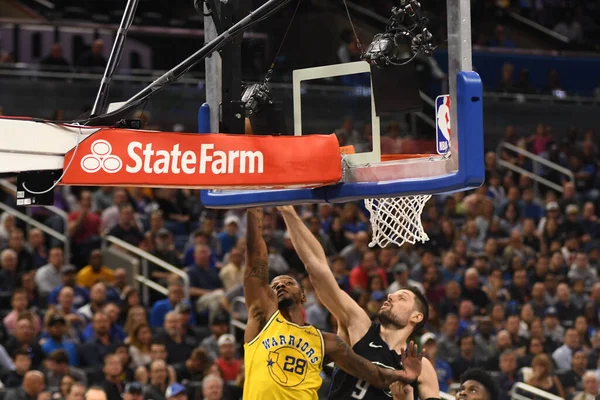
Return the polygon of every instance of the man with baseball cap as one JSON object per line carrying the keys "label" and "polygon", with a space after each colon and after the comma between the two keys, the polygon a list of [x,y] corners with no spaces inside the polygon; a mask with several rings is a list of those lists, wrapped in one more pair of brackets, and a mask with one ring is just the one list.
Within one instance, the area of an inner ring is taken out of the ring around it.
{"label": "man with baseball cap", "polygon": [[219,356],[215,361],[221,371],[225,381],[235,381],[241,369],[242,365],[241,360],[236,357],[236,338],[231,334],[222,334],[218,340]]}
{"label": "man with baseball cap", "polygon": [[449,364],[443,360],[435,358],[438,350],[437,343],[437,339],[435,333],[427,332],[421,336],[420,341],[421,348],[425,350],[427,359],[430,361],[437,374],[440,390],[442,392],[448,392],[449,385],[452,379],[452,370]]}
{"label": "man with baseball cap", "polygon": [[136,382],[131,382],[133,383],[128,383],[125,387],[122,397],[123,397],[123,400],[142,400],[143,398],[143,389],[140,383]]}
{"label": "man with baseball cap", "polygon": [[185,386],[179,383],[174,383],[170,385],[169,385],[165,393],[165,399],[168,400],[187,400],[188,398]]}

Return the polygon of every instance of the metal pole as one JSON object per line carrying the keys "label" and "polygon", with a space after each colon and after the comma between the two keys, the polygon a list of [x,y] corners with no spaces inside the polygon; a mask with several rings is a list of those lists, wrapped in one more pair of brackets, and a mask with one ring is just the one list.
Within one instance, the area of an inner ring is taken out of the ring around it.
{"label": "metal pole", "polygon": [[[223,63],[221,84],[222,88],[221,117],[220,132],[225,133],[232,133],[243,134],[245,131],[245,107],[241,100],[242,95],[241,90],[242,81],[241,76],[242,71],[241,66],[241,55],[242,37],[240,36],[229,42],[220,52]],[[250,1],[242,1],[234,6],[233,2],[229,2],[221,4],[221,23],[224,28],[228,28],[233,25],[238,15],[245,15],[250,9]]]}
{"label": "metal pole", "polygon": [[123,46],[129,29],[134,19],[134,17],[139,1],[140,0],[128,0],[119,28],[116,35],[109,59],[106,66],[105,70],[95,102],[91,112],[91,116],[96,116],[105,113],[107,109],[107,105],[111,82],[121,59],[123,50]]}
{"label": "metal pole", "polygon": [[[209,106],[210,114],[210,130],[213,134],[219,132],[221,95],[222,79],[222,64],[219,52],[213,52],[210,56],[205,59],[205,68],[206,102]],[[215,23],[214,18],[218,18],[217,11],[219,10],[213,9],[211,15],[209,15],[209,10],[206,4],[204,4],[204,36],[207,43],[215,39],[218,35]]]}
{"label": "metal pole", "polygon": [[[149,272],[148,260],[144,258],[142,258],[142,275],[147,279],[151,279]],[[144,304],[149,304],[150,298],[148,287],[147,285],[144,285],[143,290],[143,292],[142,296],[144,300]]]}
{"label": "metal pole", "polygon": [[87,125],[102,126],[111,126],[121,119],[134,109],[146,99],[169,84],[175,82],[181,78],[185,73],[199,62],[214,52],[222,48],[234,38],[241,33],[252,23],[268,17],[292,0],[270,0],[264,4],[215,38],[185,60],[167,72],[129,99],[126,103],[116,110],[107,114],[85,120],[76,121]]}

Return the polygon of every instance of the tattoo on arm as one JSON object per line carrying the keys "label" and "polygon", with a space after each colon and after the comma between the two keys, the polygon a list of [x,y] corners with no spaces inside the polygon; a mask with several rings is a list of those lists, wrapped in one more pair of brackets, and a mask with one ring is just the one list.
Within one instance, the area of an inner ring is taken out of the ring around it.
{"label": "tattoo on arm", "polygon": [[246,269],[245,274],[246,278],[250,278],[254,277],[259,279],[263,283],[268,284],[268,262],[264,259],[261,258],[254,261],[252,266],[248,265]]}
{"label": "tattoo on arm", "polygon": [[263,228],[263,213],[262,209],[249,209],[247,212],[247,234],[246,238],[247,250],[247,265],[245,273],[245,278],[258,278],[262,284],[268,284],[268,254],[266,244],[262,236]]}

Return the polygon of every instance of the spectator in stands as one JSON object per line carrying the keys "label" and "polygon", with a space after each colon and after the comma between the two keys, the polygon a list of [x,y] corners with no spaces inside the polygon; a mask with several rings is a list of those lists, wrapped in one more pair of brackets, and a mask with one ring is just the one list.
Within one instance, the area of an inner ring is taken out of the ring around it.
{"label": "spectator in stands", "polygon": [[102,370],[104,377],[104,382],[102,383],[102,387],[107,396],[107,400],[121,400],[125,387],[123,380],[123,367],[117,355],[113,354],[107,354],[104,358],[104,366]]}
{"label": "spectator in stands", "polygon": [[111,205],[102,211],[101,216],[102,222],[102,226],[105,231],[109,231],[115,226],[119,224],[120,218],[120,211],[121,207],[125,205],[130,204],[127,193],[126,189],[116,188],[112,193],[112,200]]}
{"label": "spectator in stands", "polygon": [[31,228],[28,233],[28,241],[27,245],[32,255],[33,259],[33,268],[36,269],[46,264],[47,262],[47,249],[45,243],[45,239],[44,235],[42,231],[36,228]]}
{"label": "spectator in stands", "polygon": [[132,368],[136,368],[139,366],[145,366],[150,364],[151,360],[151,355],[150,346],[152,342],[152,333],[150,327],[144,323],[140,323],[134,327],[132,332],[127,341],[129,345],[129,351],[131,358]]}
{"label": "spectator in stands", "polygon": [[137,382],[133,382],[127,384],[124,389],[123,396],[123,400],[142,400],[143,398],[143,389],[142,385]]}
{"label": "spectator in stands", "polygon": [[452,369],[454,380],[458,380],[463,373],[470,367],[477,367],[482,365],[482,360],[478,354],[474,354],[474,337],[467,333],[462,334],[458,339],[459,353],[457,359],[450,364]]}
{"label": "spectator in stands", "polygon": [[209,328],[210,328],[211,335],[203,339],[201,343],[200,342],[200,347],[206,352],[207,356],[214,360],[218,358],[219,350],[218,343],[218,339],[223,335],[227,333],[229,329],[229,319],[223,315],[219,313],[213,320],[210,324]]}
{"label": "spectator in stands", "polygon": [[502,92],[509,93],[514,91],[514,76],[513,78],[514,71],[514,67],[511,63],[506,63],[502,65],[501,75],[501,79],[499,85],[497,89],[498,92]]}
{"label": "spectator in stands", "polygon": [[466,299],[471,300],[473,304],[476,308],[476,314],[480,314],[485,311],[486,307],[488,306],[489,300],[487,296],[484,291],[480,288],[479,277],[479,272],[474,268],[470,268],[465,271],[465,276],[462,291],[463,298]]}
{"label": "spectator in stands", "polygon": [[586,371],[583,376],[583,389],[573,397],[573,400],[591,400],[596,398],[599,394],[599,382],[595,372],[593,371]]}
{"label": "spectator in stands", "polygon": [[76,381],[85,385],[87,382],[87,378],[84,371],[71,365],[70,365],[68,353],[64,349],[59,349],[51,352],[46,361],[46,365],[48,370],[46,374],[47,384],[48,388],[59,388],[64,377],[67,376],[72,378]]}
{"label": "spectator in stands", "polygon": [[437,341],[438,347],[438,357],[450,364],[456,360],[459,356],[458,339],[459,322],[457,314],[449,314],[445,317],[442,333]]}
{"label": "spectator in stands", "polygon": [[[156,233],[154,240],[154,249],[152,254],[162,260],[174,266],[179,267],[181,263],[173,242],[172,234],[166,228],[160,228]],[[150,265],[150,273],[152,278],[160,281],[168,279],[169,273],[165,270],[157,266],[152,262]]]}
{"label": "spectator in stands", "polygon": [[525,383],[553,394],[562,398],[565,398],[565,394],[562,386],[557,376],[554,374],[551,358],[545,354],[541,354],[534,357],[532,361],[532,373],[529,379],[527,379]]}
{"label": "spectator in stands", "polygon": [[225,381],[234,382],[239,374],[242,367],[242,361],[236,357],[236,341],[234,336],[230,334],[225,334],[220,336],[218,340],[219,356],[215,361],[218,366]]}
{"label": "spectator in stands", "polygon": [[113,270],[103,265],[103,259],[101,249],[96,249],[91,252],[89,259],[89,264],[80,270],[77,274],[77,285],[87,289],[89,289],[98,282],[102,282],[106,284],[111,284],[114,278],[114,274]]}
{"label": "spectator in stands", "polygon": [[380,268],[377,264],[375,253],[371,250],[363,252],[360,260],[360,264],[353,268],[350,274],[350,289],[354,291],[368,290],[369,278],[376,275],[380,277],[384,287],[387,288],[387,276],[384,270]]}
{"label": "spectator in stands", "polygon": [[[110,327],[109,332],[110,340],[118,342],[122,342],[127,336],[122,327],[118,323],[119,319],[120,309],[118,305],[112,302],[108,302],[102,307],[101,311],[107,315],[109,322]],[[93,323],[88,323],[88,324],[81,334],[82,341],[86,341],[92,338],[94,335]]]}
{"label": "spectator in stands", "polygon": [[46,317],[45,329],[50,337],[42,343],[42,349],[45,355],[48,356],[57,350],[62,349],[67,353],[69,361],[69,365],[74,366],[79,366],[79,361],[76,344],[74,343],[66,337],[67,327],[67,323],[64,317],[60,313],[55,311],[56,312],[50,312]]}
{"label": "spectator in stands", "polygon": [[240,250],[234,247],[229,253],[228,262],[225,266],[222,267],[219,273],[219,277],[223,284],[224,290],[228,290],[237,285],[242,284],[243,272],[243,256]]}
{"label": "spectator in stands", "polygon": [[25,315],[18,318],[14,333],[9,336],[8,340],[4,343],[4,347],[9,354],[13,354],[18,350],[26,350],[32,359],[32,368],[35,369],[40,367],[44,358],[44,354],[36,338],[33,324],[29,318]]}
{"label": "spectator in stands", "polygon": [[23,381],[24,375],[30,370],[32,361],[29,353],[25,350],[20,349],[15,352],[13,356],[14,365],[14,369],[5,369],[0,372],[0,379],[6,388],[17,388],[21,386]]}
{"label": "spectator in stands", "polygon": [[43,373],[37,370],[33,370],[26,373],[21,386],[15,389],[10,389],[4,396],[4,400],[23,400],[38,399],[38,396],[45,390],[45,378]]}
{"label": "spectator in stands", "polygon": [[105,283],[99,282],[92,286],[90,293],[90,302],[77,310],[80,314],[84,316],[88,321],[92,320],[94,314],[102,309],[106,303],[106,294],[107,292]]}
{"label": "spectator in stands", "polygon": [[202,395],[205,400],[219,400],[223,399],[224,385],[223,380],[219,377],[215,375],[208,375],[203,379],[202,384]]}
{"label": "spectator in stands", "polygon": [[95,213],[102,214],[104,210],[105,210],[113,205],[113,192],[115,188],[111,186],[102,186],[92,194],[92,209]]}
{"label": "spectator in stands", "polygon": [[23,231],[19,228],[15,228],[9,233],[8,247],[16,252],[18,260],[17,265],[17,270],[21,273],[27,272],[33,269],[34,266],[33,261],[33,257],[29,249],[25,246],[24,235]]}
{"label": "spectator in stands", "polygon": [[579,350],[574,352],[571,364],[571,368],[560,375],[559,378],[566,395],[570,397],[584,389],[583,381],[583,377],[587,369],[587,361],[586,352]]}
{"label": "spectator in stands", "polygon": [[62,270],[65,266],[63,250],[59,247],[55,247],[50,250],[49,255],[49,263],[36,271],[35,278],[35,282],[40,295],[47,296],[56,288],[62,284]]}
{"label": "spectator in stands", "polygon": [[133,207],[128,203],[127,203],[120,206],[119,213],[119,222],[111,228],[108,234],[124,241],[132,245],[137,246],[144,240],[144,236],[137,226],[135,219]]}
{"label": "spectator in stands", "polygon": [[[111,339],[110,334],[110,321],[107,315],[103,311],[99,311],[94,314],[92,321],[94,336],[85,343],[81,348],[79,352],[80,364],[85,367],[97,368],[103,364],[103,360],[114,350],[118,343],[117,341]],[[121,375],[120,371],[117,375]]]}
{"label": "spectator in stands", "polygon": [[233,248],[237,242],[239,237],[238,234],[240,222],[238,217],[232,215],[225,219],[224,224],[224,231],[218,234],[219,243],[221,252],[221,258]]}
{"label": "spectator in stands", "polygon": [[[149,322],[151,327],[154,328],[162,327],[164,323],[164,319],[167,313],[174,310],[177,305],[181,303],[184,298],[184,287],[179,277],[177,277],[170,280],[168,288],[168,295],[167,299],[160,300],[155,303],[154,304],[150,312]],[[194,320],[193,313],[191,317],[193,323]]]}
{"label": "spectator in stands", "polygon": [[104,50],[104,41],[101,39],[96,39],[93,43],[90,50],[83,53],[79,58],[76,63],[79,68],[86,71],[101,72],[106,65],[107,61],[103,54]]}
{"label": "spectator in stands", "polygon": [[69,235],[72,241],[73,259],[73,263],[77,266],[82,266],[87,261],[92,250],[100,247],[100,240],[101,222],[100,217],[92,211],[92,195],[90,191],[85,190],[80,193],[79,210],[69,213],[69,222],[68,229]]}
{"label": "spectator in stands", "polygon": [[504,29],[503,25],[497,25],[495,29],[495,34],[494,38],[489,41],[489,46],[494,47],[500,47],[511,48],[515,47],[515,43],[509,38]]}
{"label": "spectator in stands", "polygon": [[11,249],[5,249],[0,252],[0,298],[6,300],[10,299],[12,289],[16,287],[22,276],[17,272],[17,253]]}
{"label": "spectator in stands", "polygon": [[174,365],[174,368],[176,372],[177,381],[186,384],[189,382],[194,382],[198,383],[201,382],[210,365],[212,364],[212,361],[201,347],[197,347],[185,362]]}
{"label": "spectator in stands", "polygon": [[449,392],[449,385],[453,380],[452,370],[449,364],[437,357],[438,349],[435,334],[428,332],[421,336],[420,341],[422,347],[426,352],[426,356],[436,371],[437,376],[441,392]]}
{"label": "spectator in stands", "polygon": [[188,336],[184,334],[185,331],[181,324],[179,314],[175,311],[170,311],[165,315],[163,327],[165,331],[156,337],[157,340],[165,344],[168,353],[167,362],[171,364],[184,362],[197,344],[195,338]]}
{"label": "spectator in stands", "polygon": [[511,350],[506,350],[500,354],[500,373],[498,377],[498,383],[500,390],[500,400],[511,400],[511,391],[514,384],[521,381],[520,373],[517,370],[517,361],[516,354]]}
{"label": "spectator in stands", "polygon": [[[28,309],[28,301],[27,294],[25,290],[21,288],[15,288],[12,294],[11,301],[11,311],[4,317],[3,322],[8,332],[12,334],[14,332],[19,315],[19,314]],[[41,319],[37,314],[33,314],[34,316],[34,327],[36,336],[41,332]]]}
{"label": "spectator in stands", "polygon": [[40,62],[42,69],[53,70],[67,70],[70,66],[69,62],[64,58],[63,53],[63,49],[60,43],[56,43],[51,46],[49,55],[43,58]]}
{"label": "spectator in stands", "polygon": [[565,370],[570,368],[571,366],[573,355],[576,350],[579,349],[580,345],[579,336],[577,332],[574,328],[570,328],[565,331],[563,345],[558,348],[553,352],[552,357],[556,366],[560,369]]}
{"label": "spectator in stands", "polygon": [[167,366],[165,362],[161,360],[154,360],[150,365],[150,380],[149,385],[145,387],[144,394],[144,400],[165,400],[165,393],[168,386],[168,381]]}
{"label": "spectator in stands", "polygon": [[219,311],[220,305],[220,298],[224,295],[223,286],[216,271],[210,267],[210,260],[211,250],[205,245],[196,245],[194,248],[194,264],[186,268],[185,270],[189,277],[190,283],[190,295],[192,300],[196,302],[196,310],[201,314],[209,310],[209,317],[213,316]]}
{"label": "spectator in stands", "polygon": [[51,291],[48,297],[48,304],[53,307],[57,304],[59,295],[63,288],[68,287],[72,288],[74,293],[73,306],[77,308],[82,307],[89,302],[89,295],[87,290],[80,286],[76,285],[76,277],[77,271],[75,267],[71,265],[66,265],[61,269],[62,280],[62,284]]}

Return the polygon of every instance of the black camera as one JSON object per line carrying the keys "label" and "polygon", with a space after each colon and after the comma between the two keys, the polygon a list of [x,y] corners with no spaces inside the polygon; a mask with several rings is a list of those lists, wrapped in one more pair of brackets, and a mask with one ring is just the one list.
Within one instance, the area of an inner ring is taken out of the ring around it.
{"label": "black camera", "polygon": [[268,105],[272,104],[273,102],[271,95],[270,89],[267,83],[257,83],[246,86],[241,100],[245,104],[246,116],[253,116],[259,113]]}

